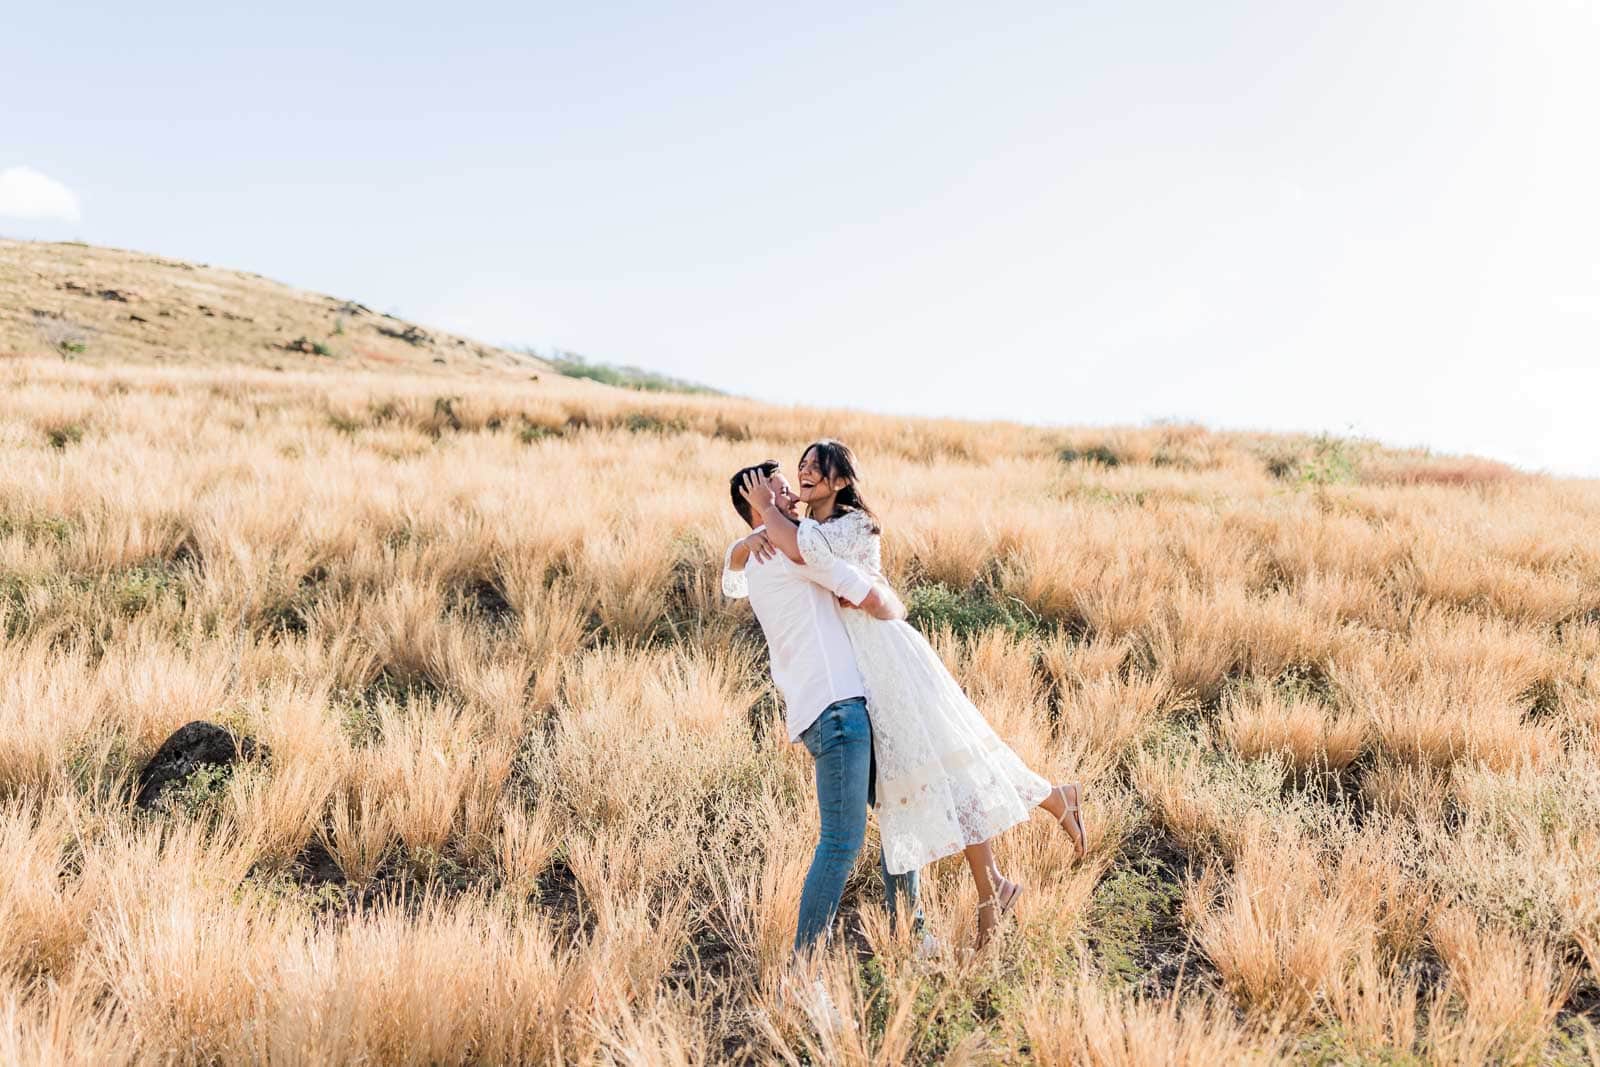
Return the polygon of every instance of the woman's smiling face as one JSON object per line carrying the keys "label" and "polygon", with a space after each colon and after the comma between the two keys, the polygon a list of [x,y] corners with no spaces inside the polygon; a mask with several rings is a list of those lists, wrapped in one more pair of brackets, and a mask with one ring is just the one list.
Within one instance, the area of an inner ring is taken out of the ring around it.
{"label": "woman's smiling face", "polygon": [[809,448],[803,455],[797,467],[796,478],[797,482],[796,493],[799,500],[813,507],[829,500],[840,490],[850,483],[845,479],[837,479],[829,480],[818,461],[816,448]]}

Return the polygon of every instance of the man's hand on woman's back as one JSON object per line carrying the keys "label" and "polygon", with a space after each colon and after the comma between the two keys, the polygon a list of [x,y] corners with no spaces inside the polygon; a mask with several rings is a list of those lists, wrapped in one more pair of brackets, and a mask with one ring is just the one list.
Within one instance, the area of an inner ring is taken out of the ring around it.
{"label": "man's hand on woman's back", "polygon": [[896,621],[906,618],[907,612],[899,597],[886,583],[877,582],[864,600],[858,606],[876,619],[887,621]]}
{"label": "man's hand on woman's back", "polygon": [[763,531],[755,531],[739,542],[743,553],[747,559],[752,560],[757,563],[762,563],[776,555],[777,551]]}

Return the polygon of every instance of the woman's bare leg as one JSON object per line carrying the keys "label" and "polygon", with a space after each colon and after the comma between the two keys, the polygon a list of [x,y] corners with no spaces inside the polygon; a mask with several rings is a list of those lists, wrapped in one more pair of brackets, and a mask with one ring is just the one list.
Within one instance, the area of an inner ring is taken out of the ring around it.
{"label": "woman's bare leg", "polygon": [[977,889],[979,897],[977,947],[982,948],[987,942],[999,920],[1000,911],[997,893],[998,880],[992,850],[989,843],[985,842],[965,847],[964,853]]}
{"label": "woman's bare leg", "polygon": [[[1038,806],[1050,814],[1064,830],[1072,836],[1081,856],[1086,850],[1087,845],[1086,836],[1080,842],[1079,835],[1084,832],[1081,814],[1081,789],[1075,782],[1066,785],[1054,787]],[[1075,818],[1067,818],[1070,803],[1075,810]]]}
{"label": "woman's bare leg", "polygon": [[1065,811],[1065,805],[1059,789],[1052,788],[1047,796],[1038,806],[1049,814],[1059,822]]}

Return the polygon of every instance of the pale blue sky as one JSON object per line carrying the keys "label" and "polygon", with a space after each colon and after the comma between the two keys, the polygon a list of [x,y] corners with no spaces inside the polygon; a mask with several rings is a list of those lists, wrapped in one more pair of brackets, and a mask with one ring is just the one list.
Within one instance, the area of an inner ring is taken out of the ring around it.
{"label": "pale blue sky", "polygon": [[262,7],[158,2],[11,5],[0,33],[0,171],[25,166],[77,194],[79,220],[0,218],[0,234],[89,240],[247,269],[501,342],[529,342],[657,368],[760,398],[881,410],[1082,424],[1195,418],[1212,426],[1328,430],[1499,457],[1533,468],[1600,475],[1600,434],[1592,430],[1600,373],[1600,0],[973,4],[402,4],[281,2]]}

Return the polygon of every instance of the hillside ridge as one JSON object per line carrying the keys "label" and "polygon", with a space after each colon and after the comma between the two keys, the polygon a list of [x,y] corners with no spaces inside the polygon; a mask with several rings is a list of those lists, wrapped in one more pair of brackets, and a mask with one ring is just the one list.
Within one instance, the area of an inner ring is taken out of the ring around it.
{"label": "hillside ridge", "polygon": [[397,369],[426,373],[501,375],[552,371],[548,363],[536,357],[402,319],[351,300],[294,287],[245,271],[188,262],[154,254],[75,243],[51,243],[0,238],[0,355],[31,356],[53,355],[95,363],[188,364],[241,364],[281,370],[330,368]]}
{"label": "hillside ridge", "polygon": [[[492,390],[500,383],[537,381],[541,392],[600,404],[608,415],[563,413],[574,424],[614,421],[619,425],[686,429],[706,421],[713,436],[747,437],[759,411],[775,414],[785,407],[745,400],[637,368],[592,362],[557,349],[549,359],[530,350],[496,346],[380,312],[353,300],[293,287],[252,272],[77,242],[39,242],[0,237],[0,359],[58,359],[96,366],[191,367],[226,373],[231,369],[341,375],[349,385],[371,373],[397,387],[428,389],[430,379],[473,380]],[[1344,483],[1423,484],[1477,488],[1531,476],[1497,460],[1388,446],[1372,440],[1300,433],[1214,430],[1190,424],[1157,423],[1147,427],[1028,427],[1036,448],[1055,452],[1064,463],[1112,467],[1124,462],[1190,470],[1216,468],[1227,453],[1240,448],[1281,482],[1299,486]],[[929,433],[971,437],[1000,427],[994,422],[806,410],[819,432],[883,422],[919,440]],[[523,412],[516,417],[528,425],[554,416]]]}

